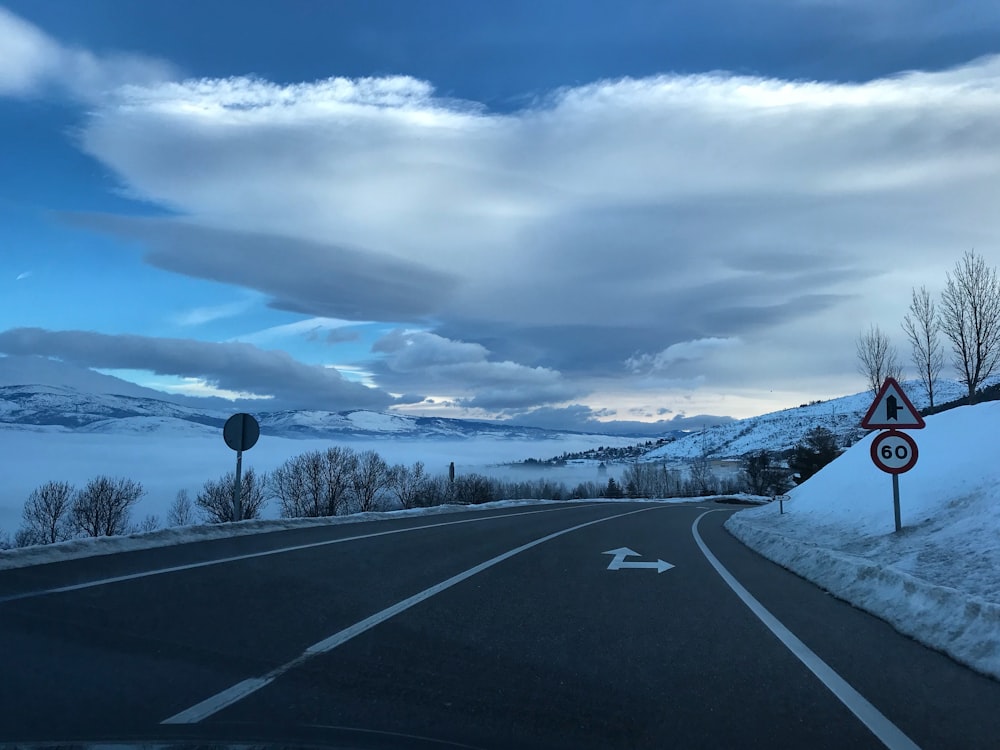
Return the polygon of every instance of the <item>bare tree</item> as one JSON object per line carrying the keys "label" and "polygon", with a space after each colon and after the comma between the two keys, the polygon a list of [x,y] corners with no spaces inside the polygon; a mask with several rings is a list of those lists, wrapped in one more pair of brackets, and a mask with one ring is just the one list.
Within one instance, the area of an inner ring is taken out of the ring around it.
{"label": "bare tree", "polygon": [[[209,523],[222,523],[234,521],[233,491],[235,472],[229,472],[216,480],[207,480],[196,497],[195,504],[201,509]],[[266,503],[267,498],[265,489],[268,481],[266,472],[258,476],[252,467],[244,470],[241,475],[241,490],[242,520],[259,518],[262,509]]]}
{"label": "bare tree", "polygon": [[956,264],[953,274],[949,274],[941,300],[940,319],[941,329],[952,345],[953,363],[967,389],[969,402],[973,404],[977,389],[995,370],[1000,359],[1000,281],[995,267],[988,266],[982,256],[970,250]]}
{"label": "bare tree", "polygon": [[929,406],[933,408],[935,387],[943,365],[944,357],[939,338],[940,324],[935,304],[926,288],[922,285],[919,290],[912,289],[909,310],[903,320],[902,327],[910,342],[912,360],[929,401]]}
{"label": "bare tree", "polygon": [[129,533],[146,533],[154,531],[160,528],[160,521],[158,516],[154,514],[147,514],[143,520],[137,524],[132,524],[129,529]]}
{"label": "bare tree", "polygon": [[184,526],[191,525],[196,523],[196,519],[193,505],[186,489],[181,489],[177,494],[167,513],[167,526]]}
{"label": "bare tree", "polygon": [[65,482],[50,481],[33,490],[26,501],[22,513],[23,524],[16,536],[20,546],[26,546],[30,544],[49,544],[67,539],[73,534],[68,522],[74,491],[72,486]]}
{"label": "bare tree", "polygon": [[327,515],[324,496],[322,454],[318,451],[312,451],[289,459],[271,474],[271,493],[279,499],[282,516],[287,517],[316,517]]}
{"label": "bare tree", "polygon": [[323,452],[317,451],[302,454],[287,461],[271,474],[270,489],[281,505],[281,514],[285,517],[315,517],[335,515],[343,511],[350,486],[351,476],[357,460],[354,450],[337,446]]}
{"label": "bare tree", "polygon": [[878,392],[884,381],[888,378],[900,379],[901,371],[895,347],[891,343],[887,335],[876,325],[872,324],[867,331],[860,334],[856,342],[856,348],[858,360],[858,370],[866,379],[869,388],[873,394]]}
{"label": "bare tree", "polygon": [[380,496],[389,486],[390,478],[390,473],[388,465],[377,452],[370,450],[357,455],[357,463],[351,475],[351,485],[359,512],[369,512],[375,510]]}
{"label": "bare tree", "polygon": [[278,499],[281,516],[288,518],[306,517],[310,515],[310,504],[307,498],[306,478],[301,455],[289,459],[271,473],[270,485],[269,489],[272,495]]}
{"label": "bare tree", "polygon": [[705,496],[715,493],[718,489],[718,479],[713,471],[710,458],[704,454],[694,458],[688,465],[688,482],[687,493],[692,495]]}
{"label": "bare tree", "polygon": [[404,509],[416,507],[425,481],[424,463],[417,461],[410,467],[401,464],[393,466],[390,472],[390,486],[400,505]]}
{"label": "bare tree", "polygon": [[335,515],[345,512],[349,493],[352,486],[352,477],[357,466],[359,458],[357,454],[353,449],[341,446],[332,446],[324,452],[324,468],[327,491],[326,503],[329,515]]}
{"label": "bare tree", "polygon": [[70,524],[75,532],[94,537],[120,535],[126,533],[129,527],[130,510],[145,492],[141,484],[129,479],[100,476],[89,481],[86,486],[75,494],[70,513]]}

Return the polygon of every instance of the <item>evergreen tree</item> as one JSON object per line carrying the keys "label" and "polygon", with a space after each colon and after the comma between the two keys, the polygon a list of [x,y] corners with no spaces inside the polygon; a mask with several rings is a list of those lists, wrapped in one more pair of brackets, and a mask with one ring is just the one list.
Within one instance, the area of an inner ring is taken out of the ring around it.
{"label": "evergreen tree", "polygon": [[609,498],[621,498],[625,496],[621,488],[613,477],[609,478],[607,486],[604,492],[604,497]]}
{"label": "evergreen tree", "polygon": [[800,484],[815,474],[839,455],[840,451],[836,437],[829,429],[822,427],[815,427],[807,432],[803,441],[796,445],[788,462],[789,467],[797,484]]}

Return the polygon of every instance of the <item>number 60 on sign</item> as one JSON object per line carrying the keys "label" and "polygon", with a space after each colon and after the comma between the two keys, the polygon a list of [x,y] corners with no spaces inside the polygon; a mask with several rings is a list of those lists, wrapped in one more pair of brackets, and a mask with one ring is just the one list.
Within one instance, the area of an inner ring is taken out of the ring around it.
{"label": "number 60 on sign", "polygon": [[892,474],[901,474],[911,469],[917,463],[918,451],[916,443],[907,433],[891,430],[879,434],[873,441],[871,445],[871,457],[876,466],[883,471]]}

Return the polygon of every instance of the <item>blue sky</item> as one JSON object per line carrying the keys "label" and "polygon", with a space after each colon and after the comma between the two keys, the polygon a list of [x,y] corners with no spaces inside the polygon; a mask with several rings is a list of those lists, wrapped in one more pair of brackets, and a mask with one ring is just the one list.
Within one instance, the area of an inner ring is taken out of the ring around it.
{"label": "blue sky", "polygon": [[852,342],[872,322],[891,332],[907,357],[899,325],[914,285],[938,291],[956,258],[972,247],[996,264],[1000,221],[1000,9],[988,2],[881,2],[806,0],[685,3],[253,2],[29,1],[0,5],[0,233],[0,353],[53,356],[179,393],[267,396],[270,408],[375,408],[594,429],[596,420],[684,427],[861,390]]}

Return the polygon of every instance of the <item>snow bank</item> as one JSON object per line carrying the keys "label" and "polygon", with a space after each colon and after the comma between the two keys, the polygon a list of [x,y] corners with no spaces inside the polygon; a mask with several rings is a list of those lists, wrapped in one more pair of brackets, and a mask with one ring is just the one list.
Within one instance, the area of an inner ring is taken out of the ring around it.
{"label": "snow bank", "polygon": [[[661,503],[666,504],[700,502],[710,502],[715,499],[727,499],[731,496],[718,496],[718,498],[616,499],[601,498],[564,501],[529,499],[510,499],[474,505],[444,505],[403,510],[372,512],[333,517],[243,521],[236,523],[194,525],[121,536],[75,539],[54,544],[0,551],[0,570],[20,568],[87,557],[142,550],[193,542],[314,527],[350,524],[403,517],[425,516],[464,511],[485,511],[506,508],[545,505],[566,505],[570,503]],[[761,501],[757,496],[739,496],[750,502]]]}
{"label": "snow bank", "polygon": [[912,432],[920,451],[916,467],[900,477],[902,532],[894,533],[891,477],[874,467],[870,457],[871,434],[793,492],[781,516],[776,504],[737,513],[726,524],[727,529],[753,549],[851,603],[890,622],[898,630],[985,673],[1000,678],[1000,470],[994,437],[1000,418],[1000,402],[960,408],[927,418],[927,429]]}
{"label": "snow bank", "polygon": [[0,551],[0,570],[20,568],[87,557],[142,550],[192,542],[313,527],[352,524],[375,520],[479,510],[488,510],[533,505],[561,504],[556,501],[523,499],[499,501],[475,505],[448,505],[392,511],[359,513],[345,516],[270,520],[250,520],[237,523],[193,525],[122,536],[75,539],[54,544]]}

